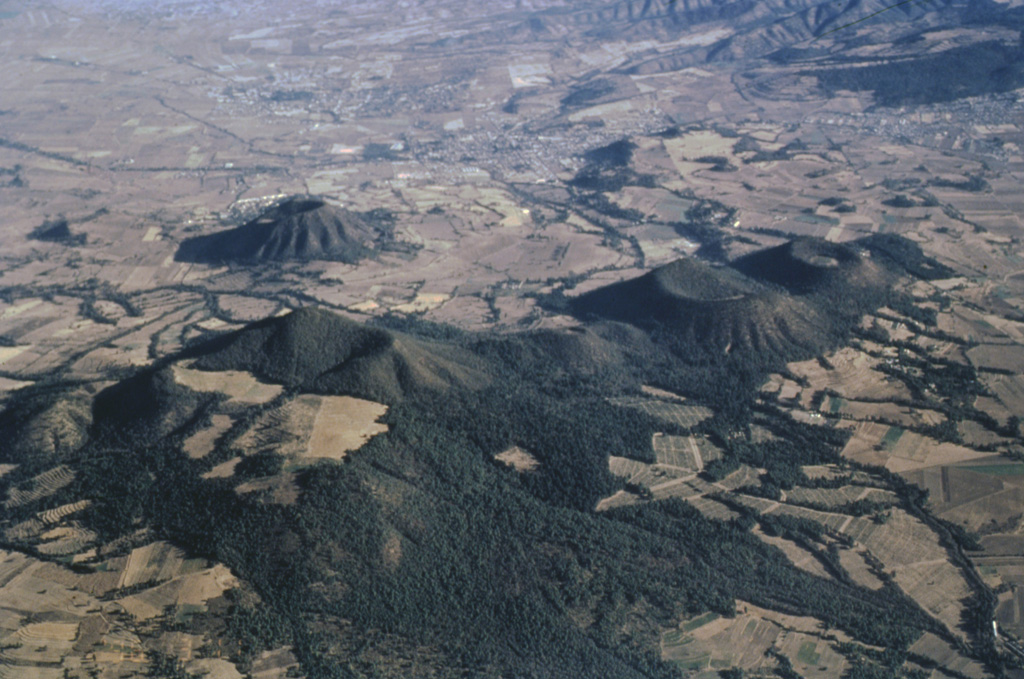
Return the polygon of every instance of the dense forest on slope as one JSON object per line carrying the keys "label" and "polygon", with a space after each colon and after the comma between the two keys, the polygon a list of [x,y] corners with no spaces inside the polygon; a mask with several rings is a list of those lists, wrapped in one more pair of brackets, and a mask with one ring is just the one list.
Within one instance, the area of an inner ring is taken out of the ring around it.
{"label": "dense forest on slope", "polygon": [[[229,631],[240,660],[279,643],[293,644],[308,677],[397,676],[407,669],[430,676],[675,677],[680,670],[658,658],[660,631],[704,610],[732,616],[737,599],[790,614],[812,616],[864,643],[903,651],[925,630],[944,635],[944,629],[893,586],[872,590],[798,569],[779,551],[749,532],[759,517],[714,521],[678,498],[596,513],[595,504],[623,486],[607,466],[609,454],[650,461],[654,432],[685,433],[638,410],[616,405],[609,396],[638,394],[641,384],[669,388],[717,409],[703,429],[724,448],[727,463],[763,466],[772,482],[785,487],[805,464],[838,463],[843,433],[803,424],[763,409],[757,415],[783,435],[779,440],[756,442],[749,437],[755,388],[767,370],[779,368],[783,358],[806,358],[850,330],[830,321],[817,345],[767,353],[755,342],[739,343],[725,360],[712,359],[673,333],[687,318],[596,320],[571,330],[485,336],[406,321],[402,330],[361,325],[322,310],[304,308],[198,345],[101,392],[95,399],[85,443],[60,455],[77,476],[46,504],[86,497],[94,501],[83,520],[108,541],[146,526],[186,550],[225,563],[254,589],[258,603],[235,601]],[[238,493],[238,479],[281,473],[283,460],[271,452],[242,461],[234,478],[203,478],[203,474],[230,456],[228,436],[206,458],[191,459],[181,451],[186,438],[207,425],[226,397],[193,391],[174,381],[172,364],[186,360],[205,370],[245,370],[286,388],[272,403],[236,411],[238,432],[260,412],[303,393],[344,394],[386,403],[388,433],[376,436],[342,463],[321,461],[291,470],[300,493],[294,503],[277,503],[269,492]],[[801,295],[861,295],[857,285],[825,285],[791,294],[780,282],[749,280],[736,289],[803,303]],[[897,268],[883,262],[863,297],[846,301],[858,308],[883,299]],[[493,458],[513,445],[529,452],[538,463],[533,471],[515,471]],[[800,256],[832,271],[828,262],[813,243],[800,245]],[[692,292],[713,320],[718,290]],[[45,414],[45,393],[22,411]],[[802,530],[765,519],[765,530]],[[9,487],[25,480],[17,473],[3,479]]]}

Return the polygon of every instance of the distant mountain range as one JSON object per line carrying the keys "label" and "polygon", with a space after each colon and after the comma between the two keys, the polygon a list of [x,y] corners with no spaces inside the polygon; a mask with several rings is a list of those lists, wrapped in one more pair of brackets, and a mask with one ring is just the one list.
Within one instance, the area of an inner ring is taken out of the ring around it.
{"label": "distant mountain range", "polygon": [[[604,2],[537,7],[525,17],[462,37],[460,41],[481,45],[495,40],[522,42],[579,40],[580,44],[658,41],[659,48],[622,54],[621,63],[572,82],[565,107],[590,106],[622,98],[631,86],[626,76],[649,75],[711,64],[737,64],[743,67],[788,66],[818,79],[819,95],[842,90],[874,90],[877,104],[888,106],[934,102],[1011,90],[1024,86],[1024,69],[1018,46],[976,36],[974,43],[945,44],[940,31],[960,25],[1024,30],[1024,9],[988,0],[920,0],[909,3],[882,0],[617,0]],[[777,86],[771,77],[766,80],[740,80],[739,85],[757,88],[758,95],[772,97]],[[773,70],[772,76],[792,72]]]}

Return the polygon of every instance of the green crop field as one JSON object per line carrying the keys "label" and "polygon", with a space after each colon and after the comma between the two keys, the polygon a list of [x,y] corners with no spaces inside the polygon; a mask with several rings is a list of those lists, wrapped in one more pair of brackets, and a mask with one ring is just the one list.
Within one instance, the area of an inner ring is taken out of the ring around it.
{"label": "green crop field", "polygon": [[817,646],[817,642],[809,641],[802,644],[796,658],[798,661],[808,665],[816,665],[820,659],[820,654],[816,652]]}
{"label": "green crop field", "polygon": [[681,628],[683,632],[690,632],[718,619],[720,617],[719,614],[712,612],[708,612],[683,624]]}
{"label": "green crop field", "polygon": [[959,468],[979,473],[996,476],[1019,476],[1024,475],[1024,464],[1015,463],[1013,464],[979,465],[963,466]]}
{"label": "green crop field", "polygon": [[675,661],[677,665],[684,670],[697,670],[702,669],[707,666],[710,660],[710,654],[705,654],[698,657],[682,660]]}
{"label": "green crop field", "polygon": [[904,432],[903,428],[897,427],[891,427],[883,437],[881,443],[888,448],[893,447],[900,439]]}

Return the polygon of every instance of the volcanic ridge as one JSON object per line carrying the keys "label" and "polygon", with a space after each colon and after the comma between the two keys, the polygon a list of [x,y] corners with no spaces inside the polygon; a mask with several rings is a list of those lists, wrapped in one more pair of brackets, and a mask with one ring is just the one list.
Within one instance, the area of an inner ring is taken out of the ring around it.
{"label": "volcanic ridge", "polygon": [[688,353],[726,354],[738,351],[761,353],[784,359],[798,354],[818,351],[836,341],[834,335],[853,316],[881,303],[892,275],[855,247],[809,239],[799,239],[740,258],[728,266],[716,266],[694,259],[680,259],[631,280],[616,283],[576,297],[569,302],[569,310],[578,317],[611,320],[665,333],[675,346],[688,346]]}

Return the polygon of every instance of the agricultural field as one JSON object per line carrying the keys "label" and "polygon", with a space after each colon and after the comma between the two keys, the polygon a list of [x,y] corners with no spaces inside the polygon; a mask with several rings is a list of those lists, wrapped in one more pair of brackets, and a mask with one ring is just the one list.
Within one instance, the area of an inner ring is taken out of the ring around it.
{"label": "agricultural field", "polygon": [[711,417],[713,413],[710,409],[697,405],[691,405],[662,400],[657,398],[629,397],[622,397],[611,400],[615,405],[637,409],[668,424],[674,425],[681,429],[688,429]]}
{"label": "agricultural field", "polygon": [[834,507],[838,508],[848,504],[862,500],[888,505],[898,504],[899,500],[895,494],[890,491],[882,489],[855,485],[850,485],[837,488],[794,488],[785,492],[784,500],[791,503],[818,506],[829,508]]}
{"label": "agricultural field", "polygon": [[253,454],[263,450],[273,450],[287,458],[295,465],[308,464],[319,459],[341,460],[349,453],[361,447],[367,440],[388,430],[387,425],[377,422],[388,411],[386,406],[366,400],[345,396],[320,396],[309,394],[300,394],[278,407],[264,413],[232,443],[233,449]]}
{"label": "agricultural field", "polygon": [[[161,542],[131,551],[130,557],[105,560],[105,569],[89,574],[78,573],[58,565],[11,552],[0,553],[0,638],[5,676],[50,678],[98,676],[111,679],[145,670],[152,652],[171,650],[190,671],[209,666],[226,679],[242,676],[229,661],[202,657],[201,647],[209,640],[192,634],[192,643],[168,645],[173,636],[188,639],[189,635],[169,631],[140,637],[136,623],[148,619],[151,630],[162,630],[173,625],[177,610],[202,611],[206,602],[238,584],[222,565],[209,568],[205,561],[182,559],[180,551]],[[109,595],[129,586],[138,593],[113,600]]]}
{"label": "agricultural field", "polygon": [[698,472],[704,467],[704,461],[694,436],[685,437],[665,435],[654,435],[652,445],[658,465],[661,465]]}
{"label": "agricultural field", "polygon": [[732,618],[721,617],[716,614],[706,614],[683,622],[676,628],[662,633],[661,643],[662,657],[673,662],[682,669],[694,672],[697,677],[716,677],[719,668],[738,667],[751,672],[765,671],[778,666],[772,652],[785,656],[802,677],[837,677],[848,667],[845,658],[833,649],[832,643],[822,638],[828,635],[835,635],[834,631],[822,629],[819,620],[784,615],[743,602],[737,602],[737,615]]}
{"label": "agricultural field", "polygon": [[280,386],[261,382],[252,375],[241,371],[232,371],[216,372],[192,369],[179,365],[173,367],[175,380],[181,385],[200,392],[219,392],[228,396],[228,404],[235,403],[249,405],[267,403],[283,392]]}
{"label": "agricultural field", "polygon": [[931,467],[971,460],[989,459],[994,457],[992,453],[977,450],[953,443],[940,443],[928,437],[898,427],[872,422],[843,424],[852,430],[852,435],[843,452],[844,456],[855,461],[882,466],[899,473],[908,473]]}

